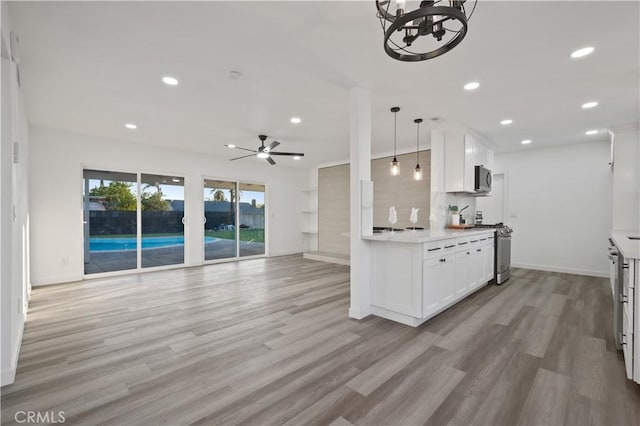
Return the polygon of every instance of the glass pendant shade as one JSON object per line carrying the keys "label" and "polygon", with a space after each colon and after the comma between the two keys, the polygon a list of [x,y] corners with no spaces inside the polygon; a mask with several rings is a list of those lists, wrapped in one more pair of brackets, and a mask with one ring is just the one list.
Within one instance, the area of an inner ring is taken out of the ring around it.
{"label": "glass pendant shade", "polygon": [[395,156],[393,160],[390,164],[391,164],[390,173],[393,176],[398,176],[400,172],[399,162],[397,160]]}
{"label": "glass pendant shade", "polygon": [[414,170],[414,180],[419,181],[423,179],[423,173],[422,169],[419,164],[418,164]]}

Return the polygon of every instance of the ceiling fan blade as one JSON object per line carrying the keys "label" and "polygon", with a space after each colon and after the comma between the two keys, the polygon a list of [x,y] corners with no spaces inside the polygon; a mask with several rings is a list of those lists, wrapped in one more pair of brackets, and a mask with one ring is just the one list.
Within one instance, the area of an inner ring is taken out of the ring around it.
{"label": "ceiling fan blade", "polygon": [[276,163],[271,157],[267,157],[266,159],[271,165],[275,165]]}
{"label": "ceiling fan blade", "polygon": [[300,156],[300,157],[304,156],[304,153],[300,153],[284,152],[271,152],[268,154],[272,155],[291,156]]}
{"label": "ceiling fan blade", "polygon": [[[236,149],[243,150],[256,153],[257,151],[250,149],[234,146],[236,147],[230,149]],[[224,145],[227,147],[228,147],[228,144]]]}
{"label": "ceiling fan blade", "polygon": [[254,154],[251,154],[243,156],[230,159],[230,161],[238,160],[241,159],[249,157],[253,157],[256,155]]}
{"label": "ceiling fan blade", "polygon": [[269,152],[275,148],[279,145],[280,145],[280,142],[276,141],[274,141],[267,146],[266,146],[264,150],[265,152]]}

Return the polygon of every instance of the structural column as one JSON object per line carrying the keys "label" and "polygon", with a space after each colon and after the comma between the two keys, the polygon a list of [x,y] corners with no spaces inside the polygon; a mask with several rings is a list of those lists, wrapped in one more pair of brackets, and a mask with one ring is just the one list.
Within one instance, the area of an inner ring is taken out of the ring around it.
{"label": "structural column", "polygon": [[[361,239],[363,222],[370,227],[373,215],[371,208],[362,209],[362,187],[371,188],[371,92],[367,89],[357,87],[350,90],[350,269],[350,303],[349,316],[358,320],[370,314],[371,253],[368,241]],[[370,198],[371,194],[369,190],[365,189],[365,199]]]}

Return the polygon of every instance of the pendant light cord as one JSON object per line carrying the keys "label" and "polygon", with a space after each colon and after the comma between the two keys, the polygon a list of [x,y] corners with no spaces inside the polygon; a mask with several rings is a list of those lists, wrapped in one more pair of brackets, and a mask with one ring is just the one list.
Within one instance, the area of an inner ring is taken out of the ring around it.
{"label": "pendant light cord", "polygon": [[396,147],[397,129],[397,112],[394,112],[394,161],[396,158]]}
{"label": "pendant light cord", "polygon": [[419,165],[419,129],[420,123],[417,123],[417,147],[416,151],[417,161],[417,165]]}

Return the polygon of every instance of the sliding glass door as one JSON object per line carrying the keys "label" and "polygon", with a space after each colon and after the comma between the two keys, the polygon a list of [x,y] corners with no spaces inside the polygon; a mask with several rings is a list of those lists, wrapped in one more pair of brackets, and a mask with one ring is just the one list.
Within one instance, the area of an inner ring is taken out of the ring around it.
{"label": "sliding glass door", "polygon": [[241,257],[265,255],[265,185],[212,179],[203,179],[204,216],[204,261],[228,259],[237,259]]}
{"label": "sliding glass door", "polygon": [[173,176],[149,174],[141,174],[141,232],[142,236],[141,253],[141,264],[143,268],[180,264],[184,263],[185,240],[184,235],[184,178]]}
{"label": "sliding glass door", "polygon": [[239,183],[239,230],[240,238],[239,251],[241,257],[248,256],[265,255],[265,186],[258,184]]}
{"label": "sliding glass door", "polygon": [[84,273],[88,274],[137,269],[137,174],[85,169],[83,173],[84,269]]}
{"label": "sliding glass door", "polygon": [[228,181],[204,179],[204,189],[203,193],[204,201],[204,252],[205,260],[212,260],[233,258],[237,257],[236,201],[237,187],[237,183]]}
{"label": "sliding glass door", "polygon": [[84,169],[83,174],[84,274],[92,274],[164,266],[184,263],[185,244],[184,231],[184,178],[169,175],[142,174]]}

